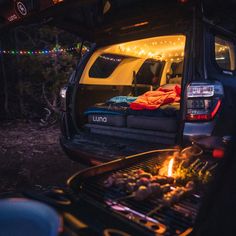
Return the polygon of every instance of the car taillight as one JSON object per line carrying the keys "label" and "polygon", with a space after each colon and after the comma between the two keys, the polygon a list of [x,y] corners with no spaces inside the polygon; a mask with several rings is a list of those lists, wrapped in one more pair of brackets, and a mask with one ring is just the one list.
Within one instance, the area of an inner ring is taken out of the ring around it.
{"label": "car taillight", "polygon": [[223,158],[225,154],[225,151],[222,149],[214,149],[212,153],[213,158]]}
{"label": "car taillight", "polygon": [[188,98],[199,97],[212,97],[214,94],[214,86],[212,85],[201,85],[191,86],[191,84],[188,88],[187,92],[187,96]]}
{"label": "car taillight", "polygon": [[187,90],[187,103],[186,120],[189,121],[208,121],[214,119],[221,105],[223,94],[223,88],[222,84],[218,82],[212,83],[199,83],[195,82],[188,85]]}

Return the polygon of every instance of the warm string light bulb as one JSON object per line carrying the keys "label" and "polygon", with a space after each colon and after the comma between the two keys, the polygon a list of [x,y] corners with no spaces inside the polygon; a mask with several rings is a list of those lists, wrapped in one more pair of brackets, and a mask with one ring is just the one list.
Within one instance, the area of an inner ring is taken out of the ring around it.
{"label": "warm string light bulb", "polygon": [[[159,37],[159,39],[146,42],[145,40],[143,44],[142,43],[142,39],[141,41],[137,41],[125,43],[121,44],[116,47],[118,50],[117,52],[128,56],[132,56],[142,58],[151,58],[161,60],[168,60],[172,61],[176,60],[178,61],[182,60],[182,59],[184,55],[184,51],[185,39],[184,39],[180,37],[174,37],[174,40],[173,38],[168,40],[163,38],[161,41]],[[157,49],[159,51],[154,51]],[[161,51],[159,50],[162,49]]]}

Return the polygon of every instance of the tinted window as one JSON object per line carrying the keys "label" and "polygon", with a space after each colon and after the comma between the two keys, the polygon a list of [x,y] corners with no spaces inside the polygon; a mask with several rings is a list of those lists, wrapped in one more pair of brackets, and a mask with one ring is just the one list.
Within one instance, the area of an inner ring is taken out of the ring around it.
{"label": "tinted window", "polygon": [[164,62],[162,61],[158,61],[150,59],[147,59],[142,65],[137,73],[136,78],[136,83],[139,84],[155,85],[160,84],[161,74],[164,64]]}
{"label": "tinted window", "polygon": [[184,61],[179,61],[181,62],[174,62],[171,64],[171,68],[170,72],[167,76],[167,81],[166,79],[167,84],[177,84],[181,85],[182,81],[183,71]]}
{"label": "tinted window", "polygon": [[90,69],[89,73],[89,77],[98,78],[108,78],[113,72],[125,57],[123,56],[111,54],[102,54],[102,55],[98,57]]}
{"label": "tinted window", "polygon": [[219,67],[225,70],[235,70],[235,50],[233,42],[230,41],[217,36],[216,38],[215,36],[215,60]]}
{"label": "tinted window", "polygon": [[181,77],[183,73],[183,69],[184,61],[180,61],[182,62],[173,62],[171,65],[171,72],[172,70],[171,76],[172,78],[177,77]]}

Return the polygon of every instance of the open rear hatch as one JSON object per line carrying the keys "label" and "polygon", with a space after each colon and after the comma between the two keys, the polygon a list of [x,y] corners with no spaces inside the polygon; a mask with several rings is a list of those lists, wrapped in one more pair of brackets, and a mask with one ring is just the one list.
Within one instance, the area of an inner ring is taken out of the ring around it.
{"label": "open rear hatch", "polygon": [[[15,26],[24,22],[31,23],[37,21],[46,21],[70,31],[74,32],[90,41],[103,44],[112,41],[114,44],[114,38],[117,42],[122,41],[128,41],[131,35],[142,35],[164,26],[160,23],[167,18],[169,23],[176,23],[177,18],[192,17],[186,9],[191,10],[193,5],[197,3],[200,5],[200,1],[182,0],[172,0],[162,1],[148,0],[144,1],[140,0],[91,0],[87,1],[83,0],[74,1],[70,0],[10,0],[0,0],[0,30],[5,31],[6,27]],[[205,16],[214,22],[232,31],[236,31],[234,10],[236,5],[235,1],[231,0],[221,1],[207,0],[203,0],[202,4]]]}
{"label": "open rear hatch", "polygon": [[[162,2],[151,0],[147,1],[135,0],[128,0],[124,1],[118,0],[109,0],[71,1],[67,0],[63,1],[53,1],[49,0],[35,1],[34,0],[28,1],[6,1],[2,0],[0,3],[0,29],[9,26],[14,26],[22,23],[22,21],[30,23],[39,20],[49,22],[61,28],[75,33],[89,41],[102,44],[110,42],[114,43],[114,38],[117,42],[122,41],[128,41],[134,34],[143,36],[143,35],[158,29],[164,25],[159,24],[166,18],[172,19],[172,23],[176,22],[176,18],[179,14],[182,18],[190,16],[184,10],[186,4],[179,4],[179,2],[174,0],[170,0]],[[176,12],[176,8],[179,8],[179,12]],[[171,14],[173,17],[169,17]],[[189,7],[188,3],[186,6]]]}

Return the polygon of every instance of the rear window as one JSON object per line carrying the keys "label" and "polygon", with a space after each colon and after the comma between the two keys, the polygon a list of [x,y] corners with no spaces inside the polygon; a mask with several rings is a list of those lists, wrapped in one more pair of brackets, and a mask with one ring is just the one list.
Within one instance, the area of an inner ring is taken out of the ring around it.
{"label": "rear window", "polygon": [[221,69],[228,70],[235,70],[235,47],[233,43],[233,42],[230,41],[218,36],[216,36],[215,39],[215,60],[217,64]]}
{"label": "rear window", "polygon": [[96,78],[108,78],[118,66],[125,57],[120,55],[110,54],[101,54],[96,60],[92,66],[89,71],[89,77]]}

